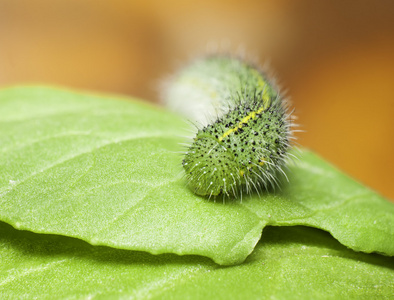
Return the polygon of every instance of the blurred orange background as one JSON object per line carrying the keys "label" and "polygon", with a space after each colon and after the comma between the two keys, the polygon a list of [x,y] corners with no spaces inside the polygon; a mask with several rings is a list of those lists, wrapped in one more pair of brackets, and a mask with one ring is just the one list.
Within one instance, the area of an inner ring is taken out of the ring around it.
{"label": "blurred orange background", "polygon": [[394,155],[394,1],[348,1],[278,0],[274,1],[250,0],[239,1],[231,0],[193,1],[179,0],[156,1],[46,0],[0,0],[0,87],[17,84],[34,83],[54,85],[135,96],[154,102],[158,101],[158,84],[161,79],[194,56],[204,53],[209,45],[221,45],[225,49],[234,51],[242,47],[253,57],[258,57],[261,62],[268,61],[293,101],[298,121],[306,132],[299,135],[299,144],[312,149],[347,173],[394,201]]}

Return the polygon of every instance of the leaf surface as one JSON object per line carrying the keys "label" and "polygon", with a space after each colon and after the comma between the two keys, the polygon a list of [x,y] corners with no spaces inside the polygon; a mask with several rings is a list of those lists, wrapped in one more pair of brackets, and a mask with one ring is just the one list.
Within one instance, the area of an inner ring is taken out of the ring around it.
{"label": "leaf surface", "polygon": [[264,239],[258,243],[255,250],[242,265],[222,267],[205,258],[198,256],[178,256],[171,254],[166,254],[155,256],[148,253],[92,246],[80,240],[54,235],[40,235],[24,231],[18,231],[0,221],[0,299],[51,299],[55,298],[80,299],[136,298],[142,299],[305,299],[390,299],[393,294],[394,272],[394,259],[374,254],[357,253],[344,247],[328,234],[320,230],[306,227],[269,227],[264,230]]}
{"label": "leaf surface", "polygon": [[394,255],[394,205],[341,173],[314,154],[305,150],[298,154],[300,161],[291,165],[289,183],[284,182],[282,190],[243,198],[242,201],[213,202],[195,195],[188,189],[182,177],[180,147],[187,124],[183,119],[162,109],[132,100],[88,95],[46,88],[13,88],[0,91],[0,219],[16,228],[41,233],[56,234],[79,238],[92,244],[154,253],[196,254],[209,257],[219,264],[240,264],[254,249],[265,225],[308,225],[329,231],[338,241],[354,250]]}

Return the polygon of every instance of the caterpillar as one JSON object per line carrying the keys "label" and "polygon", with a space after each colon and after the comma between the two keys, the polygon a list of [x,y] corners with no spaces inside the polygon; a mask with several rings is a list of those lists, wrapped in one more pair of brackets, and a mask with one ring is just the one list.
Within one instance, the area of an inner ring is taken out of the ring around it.
{"label": "caterpillar", "polygon": [[197,132],[192,142],[187,146],[182,163],[188,185],[195,194],[209,197],[222,195],[236,198],[244,193],[258,192],[279,184],[277,175],[281,173],[286,177],[285,169],[289,154],[293,133],[287,101],[283,100],[274,84],[268,80],[262,71],[240,59],[227,56],[213,55],[195,61],[175,75],[171,82],[167,87],[164,99],[167,104],[175,110],[179,111],[200,124],[197,128]]}

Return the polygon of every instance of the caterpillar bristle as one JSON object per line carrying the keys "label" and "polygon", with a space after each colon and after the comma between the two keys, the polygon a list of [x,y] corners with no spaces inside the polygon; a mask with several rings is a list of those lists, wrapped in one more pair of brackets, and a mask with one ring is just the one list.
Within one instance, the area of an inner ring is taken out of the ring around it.
{"label": "caterpillar bristle", "polygon": [[179,101],[171,107],[179,107],[181,112],[187,110],[187,115],[193,119],[192,123],[196,131],[195,136],[189,144],[181,143],[186,149],[182,163],[188,185],[196,194],[207,197],[208,199],[222,197],[223,199],[242,198],[244,194],[256,193],[260,197],[263,190],[282,188],[279,175],[289,182],[286,163],[297,157],[288,152],[296,139],[293,133],[301,131],[295,123],[294,109],[290,111],[290,103],[282,95],[272,80],[268,80],[265,74],[260,69],[231,56],[210,55],[198,60],[176,75],[166,94],[167,101]]}

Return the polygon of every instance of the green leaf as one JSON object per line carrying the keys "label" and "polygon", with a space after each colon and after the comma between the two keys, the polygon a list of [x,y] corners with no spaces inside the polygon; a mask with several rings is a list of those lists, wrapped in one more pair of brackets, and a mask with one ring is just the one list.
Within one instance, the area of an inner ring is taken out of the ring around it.
{"label": "green leaf", "polygon": [[166,253],[195,254],[209,257],[219,264],[240,264],[254,249],[265,225],[307,225],[327,230],[343,244],[357,251],[372,252],[394,255],[394,205],[342,174],[310,152],[302,151],[299,162],[290,166],[290,183],[284,183],[281,191],[252,196],[224,204],[196,196],[186,187],[180,165],[182,158],[177,152],[183,149],[178,143],[183,141],[184,129],[188,129],[187,123],[181,118],[154,106],[124,99],[108,98],[44,88],[16,88],[0,91],[0,219],[19,229],[76,237],[95,245],[104,245],[117,248],[147,251],[154,254]]}
{"label": "green leaf", "polygon": [[15,230],[5,223],[0,223],[0,299],[51,299],[55,298],[88,299],[96,298],[179,299],[373,299],[390,299],[393,294],[394,270],[394,259],[374,254],[357,253],[343,247],[328,234],[316,229],[301,227],[278,228],[271,227],[264,229],[264,239],[257,245],[255,250],[241,266],[221,267],[209,260],[198,256],[179,256],[168,254],[154,256],[147,253],[122,250],[105,247],[94,247],[80,240],[51,235],[39,235],[28,232]]}

